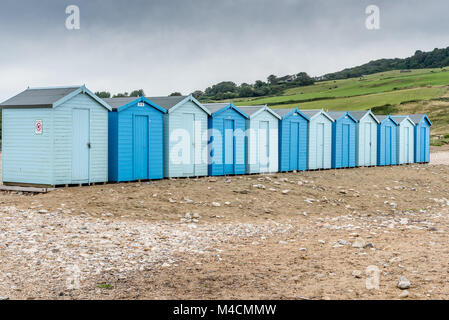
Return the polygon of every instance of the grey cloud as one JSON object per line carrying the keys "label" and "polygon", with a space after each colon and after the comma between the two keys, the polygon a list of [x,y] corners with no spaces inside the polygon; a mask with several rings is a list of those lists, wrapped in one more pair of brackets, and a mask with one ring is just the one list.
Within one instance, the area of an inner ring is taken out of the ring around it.
{"label": "grey cloud", "polygon": [[[92,90],[109,90],[114,92],[142,88],[150,95],[161,95],[176,91],[188,93],[196,89],[202,89],[218,81],[252,82],[257,79],[263,79],[271,73],[280,75],[302,71],[317,75],[356,65],[381,57],[402,57],[410,55],[417,49],[427,50],[447,46],[449,21],[446,16],[448,6],[446,0],[419,1],[415,0],[332,0],[312,0],[308,1],[282,0],[273,1],[261,0],[184,0],[146,1],[142,0],[114,1],[88,0],[49,1],[1,0],[0,9],[0,101],[29,85],[58,85],[86,83]],[[65,7],[70,4],[79,5],[81,12],[81,31],[69,31],[65,29]],[[370,4],[377,4],[381,10],[381,30],[370,31],[365,28],[365,7]]]}

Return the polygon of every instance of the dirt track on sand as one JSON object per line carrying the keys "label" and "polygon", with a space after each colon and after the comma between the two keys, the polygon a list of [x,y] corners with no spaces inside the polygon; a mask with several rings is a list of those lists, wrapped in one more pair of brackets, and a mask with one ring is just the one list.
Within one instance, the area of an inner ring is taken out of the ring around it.
{"label": "dirt track on sand", "polygon": [[[412,282],[407,298],[426,299],[449,299],[448,271],[449,255],[448,249],[449,168],[446,155],[431,161],[439,165],[415,165],[259,175],[157,181],[148,183],[126,183],[77,188],[59,189],[48,194],[34,195],[0,193],[0,297],[23,299],[49,298],[54,299],[109,298],[126,299],[204,298],[351,299],[394,299],[404,292],[395,286],[402,275]],[[365,285],[366,278],[365,269],[370,266],[380,271],[379,289],[368,290]],[[353,247],[354,242],[362,244],[362,248]]]}

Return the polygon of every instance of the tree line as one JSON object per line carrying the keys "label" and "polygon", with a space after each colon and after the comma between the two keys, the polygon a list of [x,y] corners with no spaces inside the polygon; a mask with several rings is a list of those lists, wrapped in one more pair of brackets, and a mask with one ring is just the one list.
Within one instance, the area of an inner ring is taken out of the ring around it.
{"label": "tree line", "polygon": [[[311,85],[318,81],[346,79],[382,72],[396,70],[404,70],[430,68],[440,68],[449,66],[449,47],[441,49],[435,49],[429,52],[424,52],[418,49],[413,56],[403,59],[398,58],[392,59],[380,59],[355,67],[313,78],[303,71],[296,74],[279,77],[275,75],[271,75],[267,77],[266,81],[258,80],[251,84],[247,83],[243,83],[239,85],[232,81],[222,81],[207,88],[203,91],[197,90],[192,93],[194,97],[203,101],[220,100],[225,100],[239,98],[246,98],[277,95],[282,93],[286,89],[294,87]],[[112,97],[138,97],[144,94],[143,89],[135,90],[130,93],[126,92],[113,95]],[[104,91],[95,93],[101,98],[111,98],[111,93]],[[173,92],[170,96],[181,96],[181,92]]]}
{"label": "tree line", "polygon": [[441,49],[437,48],[429,52],[424,52],[418,49],[413,56],[403,59],[398,58],[392,59],[381,59],[369,62],[363,65],[351,68],[345,69],[341,71],[327,74],[321,77],[320,80],[335,80],[351,78],[382,72],[397,70],[422,69],[427,68],[441,68],[449,66],[449,47]]}

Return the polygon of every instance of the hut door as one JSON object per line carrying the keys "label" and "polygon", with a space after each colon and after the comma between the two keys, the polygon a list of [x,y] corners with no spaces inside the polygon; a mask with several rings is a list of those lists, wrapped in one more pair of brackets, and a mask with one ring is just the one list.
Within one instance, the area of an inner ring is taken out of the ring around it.
{"label": "hut door", "polygon": [[195,136],[196,132],[195,127],[195,115],[191,113],[184,113],[183,116],[184,125],[183,126],[187,136],[185,138],[187,142],[184,146],[187,150],[183,151],[183,174],[187,176],[193,176],[195,167],[195,157],[196,147],[200,148],[202,146],[196,146],[196,141]]}
{"label": "hut door", "polygon": [[83,109],[73,109],[72,118],[72,124],[73,128],[72,133],[72,181],[75,183],[89,183],[89,151],[91,146],[89,139],[90,126],[89,121],[89,110]]}
{"label": "hut door", "polygon": [[325,152],[324,147],[324,129],[325,131],[324,123],[317,123],[317,128],[316,137],[317,141],[315,142],[317,143],[316,148],[317,148],[316,153],[316,168],[324,168],[324,156]]}
{"label": "hut door", "polygon": [[268,172],[269,170],[269,122],[267,121],[260,121],[259,126],[259,158],[260,172]]}
{"label": "hut door", "polygon": [[421,127],[420,130],[420,134],[419,139],[420,139],[418,147],[419,147],[419,151],[418,153],[419,157],[418,162],[425,162],[426,160],[426,143],[427,131],[425,127]]}
{"label": "hut door", "polygon": [[234,174],[235,172],[234,168],[235,164],[235,150],[234,127],[234,120],[225,119],[224,122],[224,174]]}
{"label": "hut door", "polygon": [[149,121],[148,116],[136,115],[134,118],[134,140],[133,151],[134,173],[134,180],[148,179],[149,175],[148,172],[149,164],[148,160],[149,156]]}
{"label": "hut door", "polygon": [[384,142],[385,150],[385,165],[391,165],[392,161],[392,147],[391,134],[392,132],[391,127],[387,126],[385,128],[385,144]]}
{"label": "hut door", "polygon": [[405,163],[410,163],[410,129],[409,127],[405,127],[404,130],[405,134],[404,141],[404,150],[406,154],[405,155]]}
{"label": "hut door", "polygon": [[348,124],[343,124],[342,127],[342,153],[343,151],[342,158],[342,167],[349,167],[349,162],[350,142],[350,125]]}
{"label": "hut door", "polygon": [[298,161],[299,163],[299,153],[298,155],[299,149],[298,145],[299,139],[299,122],[293,122],[292,120],[290,128],[290,140],[291,138],[290,145],[290,170],[298,170],[299,168]]}
{"label": "hut door", "polygon": [[369,122],[367,122],[366,124],[365,122],[364,135],[365,139],[364,146],[364,161],[363,165],[372,165],[372,161],[371,157],[372,153],[372,131],[371,126],[373,125]]}

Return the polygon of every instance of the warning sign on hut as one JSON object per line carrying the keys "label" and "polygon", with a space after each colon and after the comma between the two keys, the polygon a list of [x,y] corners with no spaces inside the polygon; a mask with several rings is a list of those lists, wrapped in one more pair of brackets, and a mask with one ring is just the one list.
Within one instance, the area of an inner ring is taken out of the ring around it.
{"label": "warning sign on hut", "polygon": [[35,123],[35,134],[37,135],[41,135],[43,131],[43,121],[41,120],[36,120]]}

